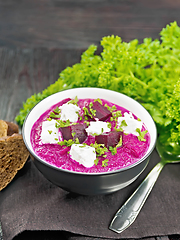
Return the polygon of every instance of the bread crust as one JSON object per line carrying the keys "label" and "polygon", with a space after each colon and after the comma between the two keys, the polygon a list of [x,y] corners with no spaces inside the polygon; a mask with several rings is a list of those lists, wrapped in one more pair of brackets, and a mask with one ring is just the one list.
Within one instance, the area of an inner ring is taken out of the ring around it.
{"label": "bread crust", "polygon": [[0,138],[6,136],[7,136],[8,124],[7,125],[6,121],[2,120],[0,120]]}
{"label": "bread crust", "polygon": [[18,125],[12,122],[10,122],[6,121],[6,122],[8,126],[7,132],[7,136],[10,136],[14,134],[15,133],[19,133],[19,129]]}
{"label": "bread crust", "polygon": [[1,120],[0,121],[0,138],[6,136],[10,136],[15,133],[19,133],[19,129],[18,125],[12,122]]}
{"label": "bread crust", "polygon": [[[2,133],[0,136],[0,191],[6,187],[13,179],[19,170],[22,169],[28,158],[29,157],[29,153],[24,143],[23,138],[21,134],[17,133],[19,127],[15,124],[7,122],[0,120],[0,133]],[[10,126],[9,130],[8,132],[8,126]],[[9,134],[11,135],[6,135]]]}

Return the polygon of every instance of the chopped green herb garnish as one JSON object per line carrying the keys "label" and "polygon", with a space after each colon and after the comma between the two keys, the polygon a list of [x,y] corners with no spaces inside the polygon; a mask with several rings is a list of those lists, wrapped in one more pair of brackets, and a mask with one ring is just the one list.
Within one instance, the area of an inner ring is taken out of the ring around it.
{"label": "chopped green herb garnish", "polygon": [[48,130],[49,134],[53,133],[52,132],[52,130]]}
{"label": "chopped green herb garnish", "polygon": [[60,141],[56,143],[61,146],[65,145],[64,142],[65,141]]}
{"label": "chopped green herb garnish", "polygon": [[78,102],[79,101],[77,95],[75,98],[69,101],[68,100],[68,104],[72,104],[79,105],[77,104]]}
{"label": "chopped green herb garnish", "polygon": [[113,128],[118,132],[120,131],[123,132],[123,128],[121,127],[117,127],[117,125]]}
{"label": "chopped green herb garnish", "polygon": [[62,116],[60,114],[56,114],[53,112],[50,113],[50,118],[60,118]]}
{"label": "chopped green herb garnish", "polygon": [[79,139],[77,137],[75,140],[75,144],[80,144]]}
{"label": "chopped green herb garnish", "polygon": [[85,107],[83,107],[84,115],[84,116],[89,115],[89,112],[87,108]]}
{"label": "chopped green herb garnish", "polygon": [[97,157],[94,161],[94,163],[97,167],[97,165],[99,161],[99,159]]}
{"label": "chopped green herb garnish", "polygon": [[112,113],[113,118],[117,118],[122,116],[122,114],[120,110],[113,112]]}
{"label": "chopped green herb garnish", "polygon": [[140,133],[139,134],[138,139],[140,141],[146,141],[145,137],[144,139],[145,134],[149,131],[146,130],[141,132],[142,131],[138,128],[137,127],[136,132]]}
{"label": "chopped green herb garnish", "polygon": [[117,148],[122,146],[122,136],[120,136],[120,139],[117,145],[116,144],[116,148]]}
{"label": "chopped green herb garnish", "polygon": [[[96,110],[94,110],[92,107],[93,107],[93,103],[91,102],[89,103],[89,110],[90,110],[90,113],[88,112],[89,115],[92,117],[92,116],[95,116],[96,115]],[[90,114],[90,113],[92,113]]]}
{"label": "chopped green herb garnish", "polygon": [[66,140],[58,142],[59,145],[61,146],[65,145],[66,146],[70,146],[75,143],[74,142],[72,139],[68,139],[70,140]]}
{"label": "chopped green herb garnish", "polygon": [[78,113],[80,112],[76,112],[78,115],[79,121],[83,120],[82,119],[82,116]]}
{"label": "chopped green herb garnish", "polygon": [[84,123],[86,123],[87,126],[91,125],[90,124],[90,122],[85,120]]}
{"label": "chopped green herb garnish", "polygon": [[95,103],[96,101],[100,103],[102,106],[102,100],[99,98],[95,99],[94,100]]}
{"label": "chopped green herb garnish", "polygon": [[83,148],[87,145],[84,144],[79,146],[81,148]]}
{"label": "chopped green herb garnish", "polygon": [[72,146],[70,145],[74,144],[74,141],[71,139],[67,140],[68,141],[64,140],[65,142],[66,147],[67,146]]}
{"label": "chopped green herb garnish", "polygon": [[91,101],[89,104],[89,108],[90,108],[94,105],[93,104]]}
{"label": "chopped green herb garnish", "polygon": [[90,107],[90,111],[93,116],[97,115],[96,114],[96,110],[94,110],[91,108]]}
{"label": "chopped green herb garnish", "polygon": [[126,121],[124,120],[122,120],[121,123],[120,127],[126,127],[127,125]]}
{"label": "chopped green herb garnish", "polygon": [[112,126],[110,122],[107,122],[107,127],[111,129]]}
{"label": "chopped green herb garnish", "polygon": [[105,107],[110,111],[112,109],[110,108],[112,107],[108,106],[107,102],[105,105],[104,103],[104,107]]}
{"label": "chopped green herb garnish", "polygon": [[111,108],[109,105],[105,104],[104,107],[105,107],[111,112],[115,111],[116,110],[116,106],[114,104]]}
{"label": "chopped green herb garnish", "polygon": [[56,128],[64,127],[67,127],[71,125],[70,120],[69,122],[69,118],[67,121],[57,120],[56,125],[55,124]]}
{"label": "chopped green herb garnish", "polygon": [[106,159],[102,161],[102,167],[104,167],[108,166],[108,161],[110,160]]}
{"label": "chopped green herb garnish", "polygon": [[117,148],[115,147],[109,146],[109,150],[110,150],[112,155],[115,155],[117,152]]}
{"label": "chopped green herb garnish", "polygon": [[110,117],[110,121],[114,121],[114,118],[112,117]]}
{"label": "chopped green herb garnish", "polygon": [[88,116],[91,116],[89,117],[93,118],[93,116],[88,110],[86,107],[83,107],[84,112],[83,116],[84,114],[84,119],[87,120],[88,120]]}
{"label": "chopped green herb garnish", "polygon": [[59,107],[55,107],[57,108],[53,110],[53,112],[58,113],[60,113],[60,111]]}
{"label": "chopped green herb garnish", "polygon": [[101,156],[105,154],[106,151],[107,153],[108,149],[103,145],[105,144],[99,144],[95,142],[96,143],[91,143],[90,146],[95,148],[95,150],[97,154],[97,156]]}
{"label": "chopped green herb garnish", "polygon": [[77,132],[72,132],[72,137],[74,137],[76,133]]}
{"label": "chopped green herb garnish", "polygon": [[116,106],[114,104],[111,109],[115,111],[116,110]]}
{"label": "chopped green herb garnish", "polygon": [[123,132],[123,129],[120,125],[119,127],[117,121],[116,124],[114,128],[114,131],[115,129],[118,133],[119,131]]}
{"label": "chopped green herb garnish", "polygon": [[94,137],[99,135],[96,133],[91,133],[91,136],[95,136]]}
{"label": "chopped green herb garnish", "polygon": [[53,119],[51,118],[47,118],[47,121],[51,121]]}

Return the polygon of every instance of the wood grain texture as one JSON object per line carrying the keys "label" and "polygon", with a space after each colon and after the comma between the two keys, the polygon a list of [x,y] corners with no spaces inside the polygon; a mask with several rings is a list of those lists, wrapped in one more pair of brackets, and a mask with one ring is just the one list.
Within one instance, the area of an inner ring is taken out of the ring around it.
{"label": "wood grain texture", "polygon": [[19,47],[34,47],[61,48],[86,48],[93,43],[98,45],[103,36],[112,35],[119,35],[123,40],[128,42],[136,37],[141,43],[144,37],[159,38],[159,33],[161,29],[171,22],[176,21],[180,24],[180,1],[176,0],[128,0],[75,0],[25,0],[0,0],[0,46],[7,46],[12,48]]}
{"label": "wood grain texture", "polygon": [[67,50],[38,48],[30,49],[16,49],[0,48],[0,118],[9,121],[13,121],[26,99],[32,95],[32,94],[40,92],[46,88],[57,80],[61,71],[66,67],[80,61],[82,50]]}

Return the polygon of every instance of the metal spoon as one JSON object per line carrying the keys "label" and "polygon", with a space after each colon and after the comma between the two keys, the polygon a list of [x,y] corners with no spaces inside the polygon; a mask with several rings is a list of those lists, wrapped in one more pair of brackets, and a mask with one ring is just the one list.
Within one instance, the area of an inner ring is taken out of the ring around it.
{"label": "metal spoon", "polygon": [[168,163],[176,163],[180,162],[180,145],[175,143],[171,143],[167,145],[161,144],[158,137],[158,139],[156,144],[156,148],[158,153],[161,158],[161,161],[154,167],[143,181],[136,190],[120,209],[118,210],[113,219],[109,227],[109,229],[116,232],[116,233],[120,233],[122,232],[130,226],[135,220],[144,204],[152,189],[160,173],[164,166]]}

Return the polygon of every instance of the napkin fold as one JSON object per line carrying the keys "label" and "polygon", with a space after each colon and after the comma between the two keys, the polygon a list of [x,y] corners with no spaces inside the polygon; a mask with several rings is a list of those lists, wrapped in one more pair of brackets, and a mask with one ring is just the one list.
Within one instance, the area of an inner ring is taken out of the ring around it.
{"label": "napkin fold", "polygon": [[90,196],[83,196],[68,192],[50,183],[36,168],[32,160],[30,159],[9,185],[5,189],[0,192],[0,218],[3,235],[3,240],[9,240],[21,233],[25,231],[63,231],[86,236],[92,237],[116,239],[125,238],[140,238],[154,236],[159,236],[176,234],[180,234],[180,203],[179,199],[180,193],[180,164],[170,164],[165,166],[160,175],[151,193],[141,211],[138,217],[132,225],[122,233],[118,234],[108,229],[110,223],[113,217],[116,212],[130,196],[139,185],[148,173],[160,159],[156,151],[154,151],[147,167],[143,173],[139,176],[137,180],[127,187],[114,193],[106,195]]}

